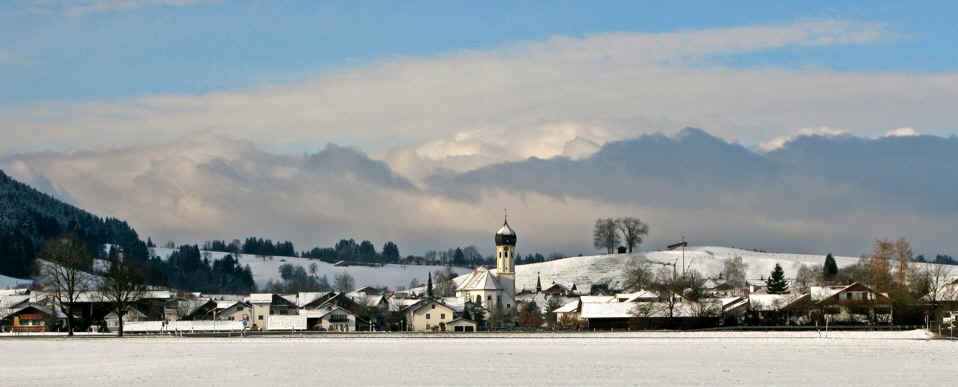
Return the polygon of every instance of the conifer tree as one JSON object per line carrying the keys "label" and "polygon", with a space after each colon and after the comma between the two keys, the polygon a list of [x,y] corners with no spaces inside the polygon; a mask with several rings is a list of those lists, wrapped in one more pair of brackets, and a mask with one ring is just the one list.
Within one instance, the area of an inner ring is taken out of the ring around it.
{"label": "conifer tree", "polygon": [[779,264],[776,264],[775,267],[771,273],[770,277],[766,280],[767,290],[769,294],[786,293],[788,292],[789,285],[784,276],[784,272],[782,268]]}
{"label": "conifer tree", "polygon": [[838,269],[837,264],[834,258],[830,252],[826,257],[823,268],[823,272],[825,281],[829,281],[833,280],[838,273]]}
{"label": "conifer tree", "polygon": [[427,297],[432,298],[433,296],[433,285],[432,280],[431,273],[432,272],[428,273],[427,287],[426,291],[427,293]]}

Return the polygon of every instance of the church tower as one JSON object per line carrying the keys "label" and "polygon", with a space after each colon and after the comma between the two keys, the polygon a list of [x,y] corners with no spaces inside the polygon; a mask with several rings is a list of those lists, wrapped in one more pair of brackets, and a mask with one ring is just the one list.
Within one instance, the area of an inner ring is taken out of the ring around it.
{"label": "church tower", "polygon": [[517,237],[516,233],[509,225],[506,216],[503,226],[499,229],[495,235],[495,239],[497,256],[497,267],[496,274],[503,286],[507,288],[508,298],[514,297],[515,291],[515,266]]}

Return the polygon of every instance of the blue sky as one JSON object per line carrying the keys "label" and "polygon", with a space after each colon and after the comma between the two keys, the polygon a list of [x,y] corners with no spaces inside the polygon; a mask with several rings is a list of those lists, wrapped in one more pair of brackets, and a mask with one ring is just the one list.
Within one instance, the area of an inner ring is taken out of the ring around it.
{"label": "blue sky", "polygon": [[720,63],[737,67],[776,66],[791,68],[817,67],[846,71],[883,71],[934,72],[953,71],[958,65],[958,53],[953,44],[958,32],[953,16],[958,10],[956,2],[869,2],[815,1],[793,2],[638,2],[550,2],[547,7],[541,2],[372,2],[357,6],[357,2],[307,1],[200,1],[186,6],[144,5],[139,7],[82,12],[72,8],[76,3],[17,0],[0,12],[0,54],[0,105],[8,107],[31,101],[61,100],[80,101],[155,94],[196,94],[311,78],[334,70],[397,57],[422,57],[463,50],[483,50],[518,42],[543,40],[551,36],[585,37],[594,34],[619,31],[655,33],[756,24],[775,24],[810,19],[840,19],[883,23],[899,38],[855,46],[791,47],[713,58]]}

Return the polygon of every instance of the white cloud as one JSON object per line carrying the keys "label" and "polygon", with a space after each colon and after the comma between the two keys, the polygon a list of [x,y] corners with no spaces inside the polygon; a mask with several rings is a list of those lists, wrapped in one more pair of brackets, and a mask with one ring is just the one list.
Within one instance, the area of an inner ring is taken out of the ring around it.
{"label": "white cloud", "polygon": [[823,126],[816,128],[804,128],[799,130],[793,135],[779,137],[760,143],[758,149],[763,152],[768,152],[782,148],[785,144],[794,139],[801,136],[812,135],[832,136],[839,135],[848,134],[848,131]]}
{"label": "white cloud", "polygon": [[920,134],[920,133],[910,127],[903,127],[905,128],[900,128],[889,131],[885,133],[885,137],[897,137],[916,136]]}
{"label": "white cloud", "polygon": [[[385,150],[368,147],[393,138],[398,144],[426,145],[416,152],[424,157],[515,158],[561,154],[566,143],[578,136],[598,144],[643,133],[693,126],[707,127],[720,136],[756,142],[789,134],[794,128],[820,122],[858,132],[909,124],[934,129],[952,121],[945,108],[958,100],[958,75],[953,74],[839,73],[820,70],[750,69],[727,68],[711,62],[708,57],[792,46],[868,43],[891,36],[881,24],[843,21],[811,21],[782,25],[741,27],[657,34],[611,33],[580,38],[555,37],[545,41],[517,44],[489,51],[466,51],[430,58],[400,58],[329,74],[297,84],[269,85],[245,91],[217,92],[197,96],[163,95],[83,103],[49,102],[14,107],[0,113],[0,127],[7,128],[0,153],[167,142],[194,133],[225,134],[281,148],[295,144],[298,150],[330,142],[356,144],[378,154]],[[497,135],[518,140],[503,149]],[[875,114],[875,103],[894,107]],[[529,142],[545,131],[556,135]]]}

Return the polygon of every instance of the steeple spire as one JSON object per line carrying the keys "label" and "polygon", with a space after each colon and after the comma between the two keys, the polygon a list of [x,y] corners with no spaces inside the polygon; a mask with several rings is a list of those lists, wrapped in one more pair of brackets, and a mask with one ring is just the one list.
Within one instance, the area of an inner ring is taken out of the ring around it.
{"label": "steeple spire", "polygon": [[508,215],[507,210],[508,209],[504,208],[504,225],[507,225],[508,223],[507,217]]}

